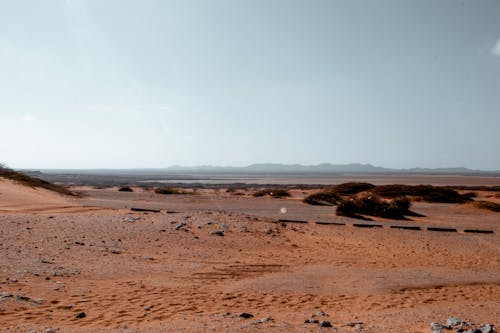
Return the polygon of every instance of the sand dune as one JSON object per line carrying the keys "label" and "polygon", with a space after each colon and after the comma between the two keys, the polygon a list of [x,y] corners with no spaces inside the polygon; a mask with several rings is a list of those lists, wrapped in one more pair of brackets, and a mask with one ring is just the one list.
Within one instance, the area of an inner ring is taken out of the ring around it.
{"label": "sand dune", "polygon": [[0,211],[22,211],[31,210],[35,211],[40,210],[49,210],[57,208],[71,207],[80,206],[72,198],[43,188],[35,188],[19,184],[14,181],[0,177]]}

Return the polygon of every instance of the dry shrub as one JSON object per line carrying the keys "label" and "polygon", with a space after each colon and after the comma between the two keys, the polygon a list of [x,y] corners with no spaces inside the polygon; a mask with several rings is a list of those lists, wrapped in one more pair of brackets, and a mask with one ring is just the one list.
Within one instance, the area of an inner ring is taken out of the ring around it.
{"label": "dry shrub", "polygon": [[282,189],[263,189],[258,191],[253,194],[254,197],[260,197],[268,195],[274,198],[289,197],[292,195],[286,190]]}
{"label": "dry shrub", "polygon": [[155,193],[160,194],[166,195],[185,194],[194,194],[191,192],[187,192],[176,188],[170,187],[159,187],[154,190]]}
{"label": "dry shrub", "polygon": [[29,176],[20,172],[11,169],[6,167],[2,164],[0,164],[0,177],[12,180],[20,184],[31,187],[36,188],[42,188],[65,195],[76,196],[78,195],[67,188],[63,186],[51,183],[41,179]]}
{"label": "dry shrub", "polygon": [[340,195],[344,196],[345,195],[352,195],[375,188],[375,185],[369,183],[359,182],[348,182],[346,183],[340,184],[335,186],[334,188],[336,192]]}
{"label": "dry shrub", "polygon": [[328,206],[335,205],[341,200],[341,196],[337,193],[335,189],[328,189],[319,192],[313,193],[307,196],[303,199],[303,202],[312,205],[319,205]]}
{"label": "dry shrub", "polygon": [[472,200],[470,193],[463,195],[451,188],[447,187],[440,187],[429,185],[418,185],[414,186],[410,185],[402,185],[397,184],[393,185],[385,185],[377,186],[370,191],[377,195],[386,198],[395,198],[403,196],[409,196],[418,201],[422,201],[438,203],[464,203]]}
{"label": "dry shrub", "polygon": [[474,200],[473,205],[478,208],[492,211],[496,212],[500,212],[500,204],[498,203],[488,201],[484,201],[483,200],[479,201],[475,201]]}
{"label": "dry shrub", "polygon": [[378,196],[374,195],[368,195],[361,197],[352,197],[339,203],[336,210],[336,215],[365,219],[363,215],[373,216],[401,220],[407,220],[406,215],[416,215],[409,210],[411,204],[408,198],[404,197],[396,198],[392,200],[385,200]]}

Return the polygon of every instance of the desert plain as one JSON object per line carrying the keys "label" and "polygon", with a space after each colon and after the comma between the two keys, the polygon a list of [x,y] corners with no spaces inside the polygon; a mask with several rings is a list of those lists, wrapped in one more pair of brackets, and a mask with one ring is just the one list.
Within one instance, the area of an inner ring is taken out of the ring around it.
{"label": "desert plain", "polygon": [[[161,195],[146,188],[132,186],[132,192],[120,192],[117,187],[97,188],[90,186],[72,187],[82,195],[76,199],[43,189],[23,186],[11,180],[0,178],[0,331],[5,332],[417,332],[430,332],[428,324],[455,317],[479,324],[500,324],[500,214],[465,204],[412,202],[412,210],[423,216],[398,221],[376,217],[366,221],[335,215],[335,206],[315,206],[304,204],[303,198],[316,190],[309,188],[293,188],[287,198],[254,197],[251,189],[245,187],[229,191],[223,187],[185,190],[190,194]],[[456,184],[500,185],[500,180],[457,176],[452,180]],[[478,198],[500,203],[499,192],[477,191]],[[441,185],[442,179],[429,177],[418,182]],[[401,228],[410,226],[418,230]]]}

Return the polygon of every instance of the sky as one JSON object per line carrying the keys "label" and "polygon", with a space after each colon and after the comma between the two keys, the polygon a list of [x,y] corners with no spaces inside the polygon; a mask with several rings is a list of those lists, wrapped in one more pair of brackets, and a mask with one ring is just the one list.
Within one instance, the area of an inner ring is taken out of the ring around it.
{"label": "sky", "polygon": [[79,0],[17,1],[0,0],[0,161],[14,168],[151,168],[175,165],[197,165],[242,166],[255,163],[341,164],[355,162],[395,168],[460,166],[486,170],[500,170],[500,1],[319,0],[157,0]]}

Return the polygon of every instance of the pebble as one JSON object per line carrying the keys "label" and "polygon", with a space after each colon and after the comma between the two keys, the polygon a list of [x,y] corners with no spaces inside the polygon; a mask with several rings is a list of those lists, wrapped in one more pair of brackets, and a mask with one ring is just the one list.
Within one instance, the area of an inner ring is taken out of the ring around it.
{"label": "pebble", "polygon": [[127,218],[123,218],[122,221],[129,223],[133,223],[140,219],[140,217],[125,217]]}
{"label": "pebble", "polygon": [[76,318],[81,319],[81,318],[85,318],[86,317],[86,313],[84,312],[79,312],[76,316]]}
{"label": "pebble", "polygon": [[320,323],[320,327],[333,327],[331,323],[328,321],[321,321]]}
{"label": "pebble", "polygon": [[180,223],[176,225],[175,230],[178,230],[186,226],[187,226],[187,224],[183,222],[181,223]]}
{"label": "pebble", "polygon": [[259,319],[254,321],[253,323],[257,324],[262,323],[270,322],[274,322],[274,319],[270,317],[266,317],[266,318]]}
{"label": "pebble", "polygon": [[220,236],[224,236],[224,232],[222,230],[218,230],[211,233],[214,235]]}
{"label": "pebble", "polygon": [[446,320],[446,326],[436,322],[430,323],[430,329],[432,333],[442,333],[443,329],[450,330],[455,329],[455,332],[462,333],[496,333],[494,325],[490,324],[484,324],[479,327],[473,324],[459,319],[455,317],[451,317]]}
{"label": "pebble", "polygon": [[432,322],[430,325],[430,329],[432,333],[442,333],[444,326],[436,322]]}

